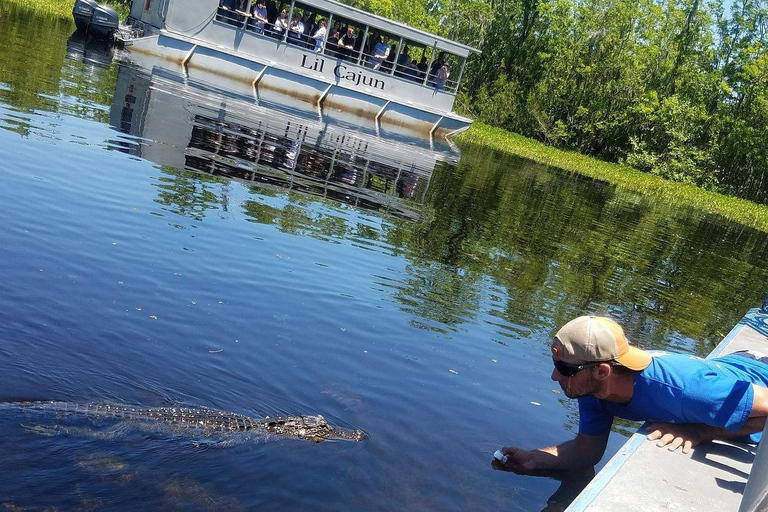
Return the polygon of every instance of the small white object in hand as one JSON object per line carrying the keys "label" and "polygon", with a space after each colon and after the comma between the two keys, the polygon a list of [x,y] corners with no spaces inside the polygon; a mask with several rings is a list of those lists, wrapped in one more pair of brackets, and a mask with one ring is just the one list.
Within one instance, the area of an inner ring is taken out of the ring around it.
{"label": "small white object in hand", "polygon": [[503,463],[506,463],[507,461],[507,455],[501,454],[503,453],[499,450],[497,450],[494,454],[494,456],[495,458]]}

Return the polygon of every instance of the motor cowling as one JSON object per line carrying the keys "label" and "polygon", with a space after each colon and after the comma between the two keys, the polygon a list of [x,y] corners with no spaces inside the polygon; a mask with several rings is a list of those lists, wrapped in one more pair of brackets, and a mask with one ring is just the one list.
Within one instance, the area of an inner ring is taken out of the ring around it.
{"label": "motor cowling", "polygon": [[94,37],[111,40],[114,33],[117,32],[119,25],[119,17],[116,11],[111,7],[99,4],[94,0],[76,0],[73,9],[73,16],[77,29]]}

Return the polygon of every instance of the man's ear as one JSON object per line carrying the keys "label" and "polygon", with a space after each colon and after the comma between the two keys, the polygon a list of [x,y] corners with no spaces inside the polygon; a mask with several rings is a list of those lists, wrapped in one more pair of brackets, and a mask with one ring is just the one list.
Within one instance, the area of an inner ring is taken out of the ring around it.
{"label": "man's ear", "polygon": [[593,376],[598,380],[604,380],[608,378],[613,372],[613,367],[608,363],[601,363],[601,364],[593,368]]}

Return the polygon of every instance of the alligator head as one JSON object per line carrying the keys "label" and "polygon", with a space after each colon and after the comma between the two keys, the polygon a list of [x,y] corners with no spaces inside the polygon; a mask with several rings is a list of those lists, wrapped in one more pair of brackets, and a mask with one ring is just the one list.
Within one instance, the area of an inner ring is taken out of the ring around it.
{"label": "alligator head", "polygon": [[307,440],[317,443],[330,440],[362,441],[366,436],[363,431],[356,429],[349,429],[330,426],[322,415],[315,415],[313,416],[296,416],[276,417],[272,418],[268,417],[264,419],[264,428],[269,432],[281,436]]}

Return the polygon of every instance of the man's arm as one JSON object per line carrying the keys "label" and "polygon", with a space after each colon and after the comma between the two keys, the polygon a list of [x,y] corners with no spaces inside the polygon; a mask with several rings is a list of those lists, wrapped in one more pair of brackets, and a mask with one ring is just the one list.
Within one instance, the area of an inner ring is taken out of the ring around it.
{"label": "man's arm", "polygon": [[650,440],[658,440],[657,446],[662,447],[667,446],[671,452],[682,446],[682,452],[688,454],[691,448],[705,441],[731,439],[742,437],[763,430],[768,414],[768,388],[763,387],[752,383],[753,393],[753,401],[748,420],[736,433],[720,427],[715,427],[704,424],[684,424],[652,423],[646,429],[651,433],[646,437]]}
{"label": "man's arm", "polygon": [[514,471],[521,473],[529,473],[544,470],[569,470],[590,467],[598,463],[604,454],[609,434],[607,431],[605,434],[593,436],[580,433],[573,439],[553,447],[541,448],[534,450],[525,450],[515,447],[503,447],[501,453],[508,456],[505,466]]}

